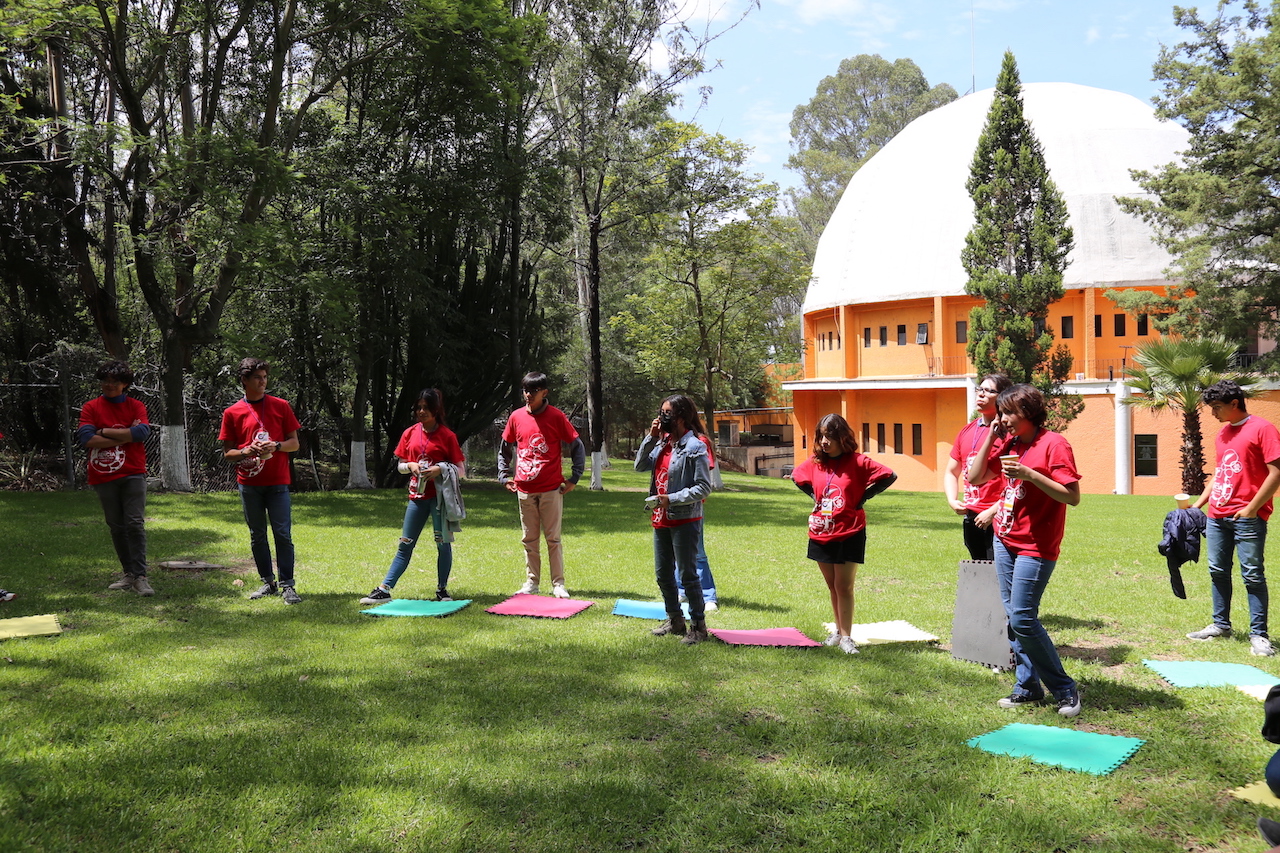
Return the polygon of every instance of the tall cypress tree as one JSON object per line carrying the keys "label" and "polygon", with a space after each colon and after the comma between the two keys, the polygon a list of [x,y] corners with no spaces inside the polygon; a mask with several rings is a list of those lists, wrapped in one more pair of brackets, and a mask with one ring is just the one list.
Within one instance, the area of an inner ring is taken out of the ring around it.
{"label": "tall cypress tree", "polygon": [[1053,347],[1054,335],[1046,326],[1049,306],[1064,295],[1063,276],[1074,241],[1064,200],[1050,177],[1042,148],[1023,112],[1022,88],[1015,58],[1006,51],[987,119],[975,153],[967,186],[975,207],[975,222],[967,237],[961,260],[968,276],[966,293],[986,301],[971,311],[967,352],[979,375],[1001,371],[1017,382],[1029,382],[1041,388],[1051,399],[1054,426],[1060,428],[1078,414],[1083,404],[1078,396],[1061,393],[1061,383],[1070,375],[1071,357],[1065,346]]}

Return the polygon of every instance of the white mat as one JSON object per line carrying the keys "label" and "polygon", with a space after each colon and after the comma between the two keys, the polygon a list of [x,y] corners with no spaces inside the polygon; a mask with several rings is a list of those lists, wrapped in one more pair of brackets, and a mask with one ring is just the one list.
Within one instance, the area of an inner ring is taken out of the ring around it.
{"label": "white mat", "polygon": [[[862,645],[904,642],[937,642],[939,638],[913,626],[904,620],[896,620],[874,623],[852,625],[850,635],[856,644]],[[835,623],[824,623],[824,628],[829,632],[835,631]]]}

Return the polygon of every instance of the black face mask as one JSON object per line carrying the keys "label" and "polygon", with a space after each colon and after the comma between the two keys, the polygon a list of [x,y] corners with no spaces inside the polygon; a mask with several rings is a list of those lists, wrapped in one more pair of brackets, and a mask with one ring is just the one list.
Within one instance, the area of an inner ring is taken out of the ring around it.
{"label": "black face mask", "polygon": [[659,423],[660,427],[663,431],[670,432],[674,424],[674,419],[672,414],[670,411],[662,410],[659,414]]}

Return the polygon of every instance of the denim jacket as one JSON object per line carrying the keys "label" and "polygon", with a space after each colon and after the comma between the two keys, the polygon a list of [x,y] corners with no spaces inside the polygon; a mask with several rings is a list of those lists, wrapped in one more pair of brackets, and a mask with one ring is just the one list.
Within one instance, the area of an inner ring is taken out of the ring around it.
{"label": "denim jacket", "polygon": [[[669,463],[667,495],[669,500],[667,515],[673,520],[695,519],[703,517],[702,504],[711,491],[709,462],[706,447],[693,430],[688,430],[673,446]],[[655,475],[651,477],[650,494],[657,494],[655,466],[663,447],[663,439],[646,435],[635,457],[634,466],[635,471],[655,471]]]}

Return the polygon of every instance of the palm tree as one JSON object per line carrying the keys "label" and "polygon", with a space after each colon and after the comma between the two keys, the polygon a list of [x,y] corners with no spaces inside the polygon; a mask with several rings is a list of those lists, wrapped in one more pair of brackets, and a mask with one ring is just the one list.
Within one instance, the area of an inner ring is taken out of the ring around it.
{"label": "palm tree", "polygon": [[1236,370],[1233,360],[1240,346],[1221,335],[1194,339],[1157,339],[1138,345],[1134,357],[1136,365],[1125,369],[1126,383],[1137,393],[1122,400],[1123,404],[1158,411],[1171,410],[1181,413],[1183,420],[1181,459],[1182,491],[1193,496],[1202,494],[1205,480],[1203,443],[1199,413],[1202,392],[1207,387],[1223,379],[1234,381],[1244,389],[1246,396],[1253,396],[1250,387],[1260,381],[1260,377]]}

